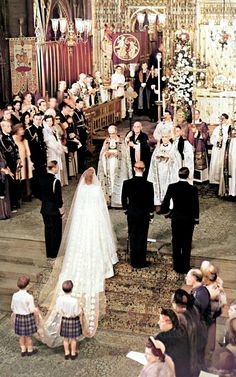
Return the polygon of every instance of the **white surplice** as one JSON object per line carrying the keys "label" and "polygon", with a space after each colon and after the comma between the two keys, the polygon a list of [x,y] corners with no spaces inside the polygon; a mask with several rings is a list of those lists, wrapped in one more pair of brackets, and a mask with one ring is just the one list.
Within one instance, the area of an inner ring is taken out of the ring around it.
{"label": "white surplice", "polygon": [[181,157],[174,144],[170,143],[166,145],[162,145],[164,144],[157,145],[153,153],[151,161],[148,175],[147,180],[153,183],[154,191],[154,205],[161,205],[167,190],[169,184],[174,183],[179,181],[178,173],[179,167],[181,164]]}
{"label": "white surplice", "polygon": [[[212,149],[210,165],[209,174],[209,182],[215,184],[219,184],[223,171],[224,158],[226,142],[228,138],[228,134],[229,124],[224,124],[226,125],[218,125],[214,130],[210,139],[211,144],[213,145]],[[218,146],[218,142],[220,135],[222,129],[223,137],[223,138],[221,147]]]}
{"label": "white surplice", "polygon": [[112,96],[114,98],[123,96],[124,97],[121,101],[121,117],[124,118],[125,118],[126,114],[126,108],[125,89],[125,77],[123,74],[119,73],[113,73],[111,77],[111,89],[113,89]]}

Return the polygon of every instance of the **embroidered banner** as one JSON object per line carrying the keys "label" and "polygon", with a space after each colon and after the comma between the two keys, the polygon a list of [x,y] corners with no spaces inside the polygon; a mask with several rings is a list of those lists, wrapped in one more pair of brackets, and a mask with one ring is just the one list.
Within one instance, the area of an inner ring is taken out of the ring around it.
{"label": "embroidered banner", "polygon": [[138,63],[141,61],[146,61],[148,55],[149,47],[149,40],[148,33],[145,31],[141,32],[121,33],[114,33],[112,36],[113,52],[112,59],[114,64],[125,64]]}
{"label": "embroidered banner", "polygon": [[12,93],[14,96],[19,92],[24,93],[22,92],[28,91],[32,93],[36,92],[38,87],[37,76],[36,57],[36,53],[35,38],[24,38],[10,38],[9,41],[10,59],[11,71]]}

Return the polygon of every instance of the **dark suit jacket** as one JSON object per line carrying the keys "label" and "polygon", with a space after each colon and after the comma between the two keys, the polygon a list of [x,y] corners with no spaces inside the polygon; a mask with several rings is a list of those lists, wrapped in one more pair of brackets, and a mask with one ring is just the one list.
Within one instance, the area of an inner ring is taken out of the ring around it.
{"label": "dark suit jacket", "polygon": [[[46,174],[40,178],[41,192],[41,201],[42,199],[41,214],[44,215],[48,215],[53,216],[58,215],[60,214],[59,210],[63,205],[62,195],[61,190],[61,184],[59,180],[55,178],[55,174],[48,173]],[[53,185],[55,189],[53,190]],[[55,180],[55,184],[54,186],[54,182]]]}
{"label": "dark suit jacket", "polygon": [[124,181],[123,185],[122,194],[122,205],[125,210],[127,210],[127,213],[150,213],[154,211],[154,195],[153,184],[147,181],[142,177],[136,176],[131,179]]}
{"label": "dark suit jacket", "polygon": [[171,218],[174,219],[180,219],[192,221],[198,224],[199,218],[199,206],[198,191],[196,187],[197,186],[193,186],[186,181],[180,181],[169,185],[163,202],[161,206],[161,213],[168,213],[169,211],[170,200],[173,199],[173,208]]}
{"label": "dark suit jacket", "polygon": [[46,157],[46,145],[45,145],[43,136],[42,127],[38,127],[38,129],[34,124],[25,130],[25,137],[28,141],[31,154],[31,159],[35,166],[41,166],[46,165],[47,160]]}

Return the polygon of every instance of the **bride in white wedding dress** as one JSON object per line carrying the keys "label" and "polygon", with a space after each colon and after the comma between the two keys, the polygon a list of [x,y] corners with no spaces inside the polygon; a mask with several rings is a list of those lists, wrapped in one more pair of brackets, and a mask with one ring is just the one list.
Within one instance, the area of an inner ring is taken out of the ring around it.
{"label": "bride in white wedding dress", "polygon": [[40,294],[39,303],[41,307],[46,307],[48,310],[41,333],[41,338],[48,346],[53,347],[60,345],[63,342],[59,335],[60,325],[60,318],[55,309],[55,305],[58,295],[62,294],[62,283],[66,280],[72,280],[74,287],[72,293],[73,296],[78,298],[84,314],[82,322],[83,334],[90,337],[94,335],[97,329],[99,313],[104,309],[105,297],[104,291],[105,279],[114,276],[113,265],[118,262],[116,251],[116,239],[102,190],[93,168],[89,168],[83,173],[76,191],[74,197],[63,236],[60,250],[55,262],[53,270],[48,281]]}

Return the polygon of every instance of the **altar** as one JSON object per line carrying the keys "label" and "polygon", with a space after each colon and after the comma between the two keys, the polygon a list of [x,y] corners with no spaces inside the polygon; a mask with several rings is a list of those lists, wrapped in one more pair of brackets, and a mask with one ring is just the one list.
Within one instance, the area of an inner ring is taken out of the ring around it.
{"label": "altar", "polygon": [[236,91],[219,91],[212,89],[197,89],[196,91],[197,107],[200,111],[202,120],[211,125],[219,124],[219,116],[223,113],[228,114],[230,119],[235,119],[236,105]]}

